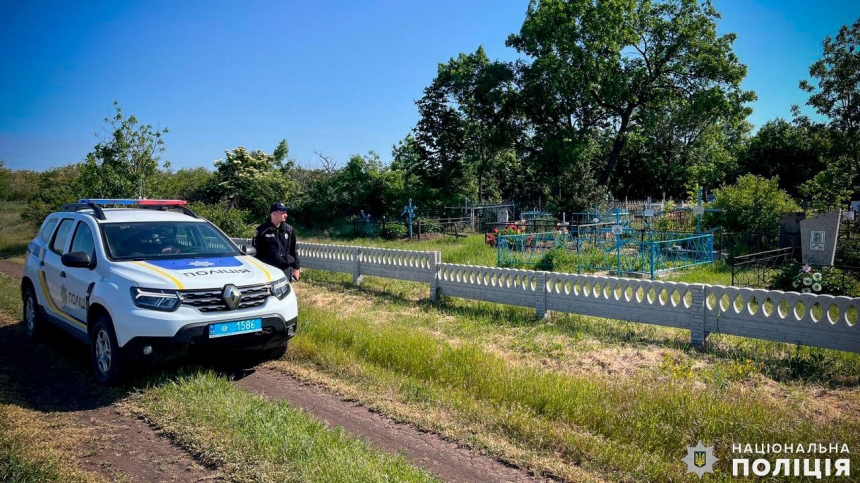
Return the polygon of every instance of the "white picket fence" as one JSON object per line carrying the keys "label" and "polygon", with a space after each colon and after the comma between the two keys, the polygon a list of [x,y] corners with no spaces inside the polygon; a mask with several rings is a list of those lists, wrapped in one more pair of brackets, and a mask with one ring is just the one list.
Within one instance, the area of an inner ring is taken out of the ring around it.
{"label": "white picket fence", "polygon": [[[691,331],[691,344],[702,345],[710,332],[860,353],[860,298],[856,298],[663,281],[656,281],[441,263],[441,252],[413,251],[298,242],[297,247],[302,267],[353,274],[354,283],[360,283],[363,275],[429,283],[431,301],[440,295],[535,308],[538,318],[550,311],[563,312],[678,328]],[[251,244],[249,239],[233,239],[238,244]]]}

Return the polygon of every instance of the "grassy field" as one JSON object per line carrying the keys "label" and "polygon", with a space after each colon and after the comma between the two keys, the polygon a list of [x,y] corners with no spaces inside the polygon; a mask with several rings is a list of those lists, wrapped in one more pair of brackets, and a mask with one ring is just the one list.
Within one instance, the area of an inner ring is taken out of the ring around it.
{"label": "grassy field", "polygon": [[[296,289],[302,315],[298,333],[285,359],[268,363],[272,368],[327,387],[393,418],[439,434],[513,464],[568,481],[699,481],[681,461],[688,447],[700,440],[715,447],[718,473],[707,477],[712,481],[731,481],[731,444],[843,443],[856,450],[849,456],[857,469],[856,449],[860,443],[860,355],[712,334],[705,350],[689,348],[687,331],[571,315],[554,314],[549,321],[535,320],[533,310],[451,298],[429,303],[424,285],[367,276],[361,288],[353,287],[349,275],[307,270]],[[192,369],[151,380],[126,403],[182,446],[240,479],[256,473],[275,479],[292,475],[302,481],[342,481],[340,474],[359,475],[366,481],[421,481],[428,477],[398,461],[383,459],[369,448],[320,430],[312,421],[300,421],[284,403],[270,403],[241,391],[207,370]],[[495,252],[478,237],[400,242],[353,240],[348,243],[443,252],[445,262],[494,265]],[[725,278],[724,266],[684,272],[682,280],[711,282]],[[300,448],[280,437],[288,430],[306,435]],[[18,314],[21,306],[1,297],[2,308]],[[349,467],[349,473],[319,473],[341,471],[327,466]],[[16,288],[0,277],[6,292]],[[330,446],[344,453],[329,454]],[[766,455],[771,462],[783,455]]]}
{"label": "grassy field", "polygon": [[22,256],[25,253],[27,244],[32,240],[36,232],[37,228],[28,223],[21,221],[20,215],[23,211],[25,207],[25,203],[15,202],[0,202],[0,259],[5,258],[11,258],[23,262]]}
{"label": "grassy field", "polygon": [[453,299],[430,305],[423,285],[368,277],[360,290],[351,287],[347,276],[309,270],[299,291],[303,325],[285,361],[272,364],[285,372],[323,383],[382,412],[481,449],[507,461],[568,480],[653,481],[683,481],[685,468],[681,462],[686,447],[700,440],[715,445],[721,474],[715,481],[729,481],[731,442],[838,441],[853,447],[860,443],[860,355],[715,335],[704,352],[689,348],[685,331],[570,315],[554,315],[549,324],[535,320],[531,310]]}

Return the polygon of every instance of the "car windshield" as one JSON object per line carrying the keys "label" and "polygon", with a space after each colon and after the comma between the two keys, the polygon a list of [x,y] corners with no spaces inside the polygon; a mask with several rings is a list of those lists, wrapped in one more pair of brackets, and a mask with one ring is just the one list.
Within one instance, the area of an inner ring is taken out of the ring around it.
{"label": "car windshield", "polygon": [[141,260],[235,256],[241,254],[223,234],[208,223],[198,222],[139,222],[135,223],[114,223],[104,224],[102,228],[108,256],[114,260]]}

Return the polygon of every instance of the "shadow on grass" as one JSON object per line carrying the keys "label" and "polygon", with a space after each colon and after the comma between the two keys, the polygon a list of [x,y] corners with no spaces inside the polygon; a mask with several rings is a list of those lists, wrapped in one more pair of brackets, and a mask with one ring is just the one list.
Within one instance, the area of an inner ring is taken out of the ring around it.
{"label": "shadow on grass", "polygon": [[126,386],[108,388],[98,385],[92,375],[88,350],[85,344],[56,328],[50,328],[39,342],[31,342],[27,340],[23,324],[0,326],[0,373],[9,384],[0,393],[4,403],[16,404],[29,409],[45,412],[61,412],[87,410],[108,406],[129,394],[134,388]]}
{"label": "shadow on grass", "polygon": [[131,368],[124,383],[115,387],[106,387],[98,384],[93,376],[88,346],[60,329],[50,326],[38,343],[27,340],[22,323],[12,325],[0,326],[0,385],[0,403],[14,404],[29,409],[44,412],[62,412],[91,410],[109,406],[125,398],[142,387],[149,387],[174,381],[184,375],[212,370],[218,374],[233,379],[239,379],[253,373],[261,358],[253,354],[242,354],[190,357],[175,363],[158,365],[147,368]]}

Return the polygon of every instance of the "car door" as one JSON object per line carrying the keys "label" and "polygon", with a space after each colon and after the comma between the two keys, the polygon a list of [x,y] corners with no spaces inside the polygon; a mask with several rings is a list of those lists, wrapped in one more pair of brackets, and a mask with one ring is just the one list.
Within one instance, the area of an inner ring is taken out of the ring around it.
{"label": "car door", "polygon": [[63,311],[64,280],[61,274],[64,270],[60,258],[67,248],[71,233],[76,221],[71,218],[62,218],[57,228],[40,263],[40,267],[43,274],[48,303],[46,309],[52,315],[74,326],[72,319]]}
{"label": "car door", "polygon": [[74,232],[67,253],[76,252],[85,252],[94,263],[89,267],[64,267],[60,274],[61,282],[65,285],[61,291],[65,294],[63,310],[79,321],[86,323],[88,309],[90,285],[96,281],[97,274],[95,270],[96,253],[95,242],[92,229],[87,222],[82,220],[78,222]]}

